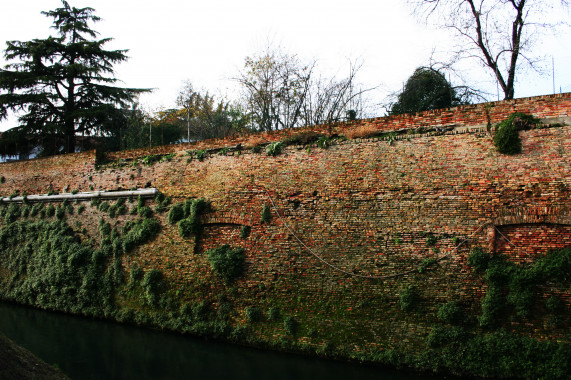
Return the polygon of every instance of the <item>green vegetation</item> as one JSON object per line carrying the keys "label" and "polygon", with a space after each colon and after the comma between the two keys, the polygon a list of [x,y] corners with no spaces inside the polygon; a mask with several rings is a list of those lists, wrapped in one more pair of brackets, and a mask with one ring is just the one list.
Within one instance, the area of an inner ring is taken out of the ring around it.
{"label": "green vegetation", "polygon": [[207,155],[207,151],[205,150],[190,150],[192,151],[188,151],[187,154],[189,156],[189,160],[196,159],[199,161],[203,161],[206,157]]}
{"label": "green vegetation", "polygon": [[467,375],[488,378],[524,378],[565,379],[571,369],[569,358],[571,354],[571,345],[554,343],[549,341],[540,341],[501,330],[495,332],[474,334],[467,333],[463,328],[455,326],[447,327],[440,326],[433,329],[427,339],[428,348],[418,355],[404,356],[391,356],[384,352],[379,353],[379,359],[393,365],[405,365],[422,370],[445,370],[457,375],[465,376]]}
{"label": "green vegetation", "polygon": [[240,237],[243,239],[247,239],[249,236],[251,232],[251,227],[246,225],[245,225],[240,228]]}
{"label": "green vegetation", "polygon": [[178,221],[178,227],[179,233],[181,237],[187,238],[193,235],[199,234],[201,229],[201,225],[200,221],[196,218],[186,218]]}
{"label": "green vegetation", "polygon": [[463,316],[462,309],[458,301],[451,301],[444,304],[438,309],[437,316],[442,322],[449,324],[457,324],[461,323],[462,319],[462,314]]}
{"label": "green vegetation", "polygon": [[254,323],[259,322],[263,320],[263,314],[262,310],[258,307],[252,306],[247,306],[245,310],[245,315],[246,321],[250,323]]}
{"label": "green vegetation", "polygon": [[332,141],[332,139],[328,136],[321,136],[317,141],[317,146],[322,149],[326,149],[331,145]]}
{"label": "green vegetation", "polygon": [[128,108],[138,95],[149,90],[124,88],[112,86],[117,80],[111,76],[114,65],[126,61],[127,57],[124,50],[103,50],[109,39],[96,40],[97,33],[89,26],[101,18],[94,15],[94,9],[70,7],[64,0],[63,7],[43,13],[52,20],[57,36],[44,39],[35,39],[31,41],[10,41],[7,45],[5,57],[16,61],[0,72],[0,118],[4,117],[9,110],[24,111],[19,126],[3,133],[0,148],[4,154],[25,153],[40,145],[43,155],[59,154],[62,144],[65,152],[72,153],[76,151],[76,137],[84,132],[92,136],[96,130],[105,133],[118,132],[115,124],[122,119],[122,108]]}
{"label": "green vegetation", "polygon": [[410,312],[417,308],[420,298],[417,290],[415,286],[411,285],[402,290],[399,297],[400,309],[405,312]]}
{"label": "green vegetation", "polygon": [[497,149],[499,153],[505,154],[512,155],[521,153],[522,147],[521,139],[519,135],[519,131],[514,124],[508,121],[509,119],[498,124],[496,131],[494,135],[494,144]]}
{"label": "green vegetation", "polygon": [[271,220],[271,212],[270,205],[266,204],[264,204],[261,214],[261,222],[264,223],[269,223]]}
{"label": "green vegetation", "polygon": [[282,153],[283,147],[284,149],[284,145],[281,141],[277,141],[271,143],[266,146],[266,150],[265,151],[268,156],[276,156]]}
{"label": "green vegetation", "polygon": [[299,330],[299,323],[293,316],[289,316],[284,319],[284,327],[288,334],[295,337],[297,334]]}
{"label": "green vegetation", "polygon": [[279,322],[281,319],[281,315],[280,310],[276,307],[270,307],[268,311],[268,320],[276,322]]}
{"label": "green vegetation", "polygon": [[186,238],[190,237],[192,235],[199,235],[202,229],[201,216],[208,211],[209,203],[202,198],[197,198],[195,199],[189,199],[182,203],[172,205],[168,215],[168,220],[169,224],[177,224],[180,236]]}
{"label": "green vegetation", "polygon": [[145,291],[146,300],[150,306],[155,306],[158,304],[159,296],[163,293],[165,286],[162,272],[154,269],[144,274],[141,285]]}
{"label": "green vegetation", "polygon": [[[19,205],[13,204],[2,209],[5,223],[0,230],[0,247],[3,268],[9,271],[10,276],[2,279],[0,298],[39,307],[98,317],[113,315],[116,309],[115,293],[123,282],[123,272],[119,258],[136,247],[147,242],[159,233],[160,227],[159,220],[146,218],[126,223],[122,235],[108,223],[101,218],[98,225],[102,241],[97,249],[93,242],[80,242],[75,233],[65,220],[66,210],[72,205],[63,203],[56,208],[51,204],[45,208],[45,216],[49,218],[56,216],[56,220],[26,220],[26,212],[18,213]],[[34,205],[28,213],[42,216],[43,205]]]}
{"label": "green vegetation", "polygon": [[479,318],[480,325],[486,327],[496,327],[502,323],[502,317],[513,312],[519,318],[527,318],[536,304],[539,287],[549,282],[552,286],[567,287],[571,279],[571,248],[553,251],[538,259],[532,264],[521,264],[517,265],[507,260],[504,256],[488,254],[477,247],[468,258],[469,264],[473,266],[477,273],[483,273],[483,277],[489,287],[482,301],[482,313]]}
{"label": "green vegetation", "polygon": [[282,142],[285,146],[296,145],[306,145],[314,143],[324,136],[323,134],[317,132],[311,131],[302,131],[304,132],[299,132],[291,135],[283,139]]}
{"label": "green vegetation", "polygon": [[494,137],[494,144],[499,152],[503,154],[513,155],[516,154],[521,153],[522,147],[521,139],[519,135],[519,130],[529,129],[535,126],[539,123],[539,119],[527,114],[521,113],[514,113],[507,119],[499,123],[496,127],[496,131]]}
{"label": "green vegetation", "polygon": [[[65,210],[66,218],[49,218],[29,220],[26,215],[40,215],[49,205],[0,205],[0,298],[39,307],[240,342],[246,344],[336,358],[355,360],[428,371],[448,372],[466,376],[484,376],[564,379],[569,370],[569,344],[528,338],[512,325],[520,323],[549,330],[546,325],[567,326],[569,319],[566,298],[571,279],[571,249],[551,252],[529,264],[513,264],[502,256],[476,249],[466,258],[475,279],[485,293],[481,300],[481,310],[462,294],[445,285],[435,285],[428,278],[437,280],[448,262],[427,258],[421,261],[418,271],[410,270],[405,277],[377,283],[357,280],[318,283],[315,288],[307,289],[296,282],[303,277],[290,272],[293,279],[267,278],[257,282],[238,281],[247,269],[244,249],[225,245],[207,251],[205,256],[184,257],[201,265],[201,276],[193,275],[182,281],[173,279],[178,263],[147,254],[145,247],[162,230],[158,218],[130,216],[113,220],[109,208],[119,209],[126,201],[113,201],[106,213],[98,211],[99,203],[84,216],[70,215],[63,203],[58,208]],[[203,199],[190,199],[170,206],[168,221],[173,225],[200,220],[210,205]],[[426,251],[427,233],[407,236],[406,245],[416,240],[420,249]],[[99,218],[98,231],[81,232],[83,219]],[[153,200],[138,200],[137,209],[148,208],[165,201],[166,197],[158,197]],[[390,336],[395,323],[406,323],[413,327],[400,330],[402,343]],[[296,253],[287,254],[285,258],[295,270]],[[443,243],[453,239],[445,234],[435,237]],[[401,237],[395,234],[389,236],[388,245],[394,247],[391,240]],[[162,266],[153,270],[152,262],[161,262]],[[433,292],[440,286],[449,293]],[[403,263],[417,265],[417,258]],[[219,281],[208,275],[210,268]],[[422,274],[430,266],[430,274]]]}
{"label": "green vegetation", "polygon": [[430,110],[447,108],[465,103],[461,99],[461,95],[457,93],[456,89],[451,85],[442,73],[430,67],[421,67],[416,69],[406,83],[402,92],[398,96],[398,100],[391,106],[390,115],[396,115],[408,113],[413,113]]}
{"label": "green vegetation", "polygon": [[438,262],[436,259],[432,258],[426,258],[428,259],[424,259],[419,265],[418,269],[417,269],[419,273],[422,273],[426,271],[426,269]]}
{"label": "green vegetation", "polygon": [[426,246],[428,247],[432,247],[436,244],[438,240],[437,237],[432,234],[433,233],[428,233],[426,236]]}
{"label": "green vegetation", "polygon": [[170,197],[166,197],[163,193],[158,193],[156,197],[155,196],[155,201],[157,205],[155,208],[155,212],[160,214],[167,210],[168,206],[172,203]]}
{"label": "green vegetation", "polygon": [[230,284],[244,273],[245,259],[244,250],[241,248],[232,248],[228,245],[224,245],[219,247],[208,250],[206,254],[208,260],[214,273],[222,279],[226,284]]}

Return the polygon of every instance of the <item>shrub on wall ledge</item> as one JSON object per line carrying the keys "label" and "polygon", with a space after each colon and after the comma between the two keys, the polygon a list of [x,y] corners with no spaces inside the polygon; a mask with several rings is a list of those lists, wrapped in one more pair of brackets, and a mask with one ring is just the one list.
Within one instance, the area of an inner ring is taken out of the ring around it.
{"label": "shrub on wall ledge", "polygon": [[529,129],[532,128],[539,123],[539,119],[527,114],[521,113],[514,113],[507,119],[501,122],[497,125],[494,137],[494,144],[500,153],[511,155],[521,153],[522,147],[521,139],[519,135],[519,130]]}

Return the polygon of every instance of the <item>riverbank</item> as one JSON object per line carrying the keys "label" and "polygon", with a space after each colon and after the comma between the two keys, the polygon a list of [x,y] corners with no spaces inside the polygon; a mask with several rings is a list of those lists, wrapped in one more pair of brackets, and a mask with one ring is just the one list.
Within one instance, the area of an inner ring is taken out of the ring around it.
{"label": "riverbank", "polygon": [[1,334],[0,335],[0,378],[6,380],[25,380],[29,379],[40,380],[69,380],[69,378],[58,369],[44,362],[27,350],[19,346]]}

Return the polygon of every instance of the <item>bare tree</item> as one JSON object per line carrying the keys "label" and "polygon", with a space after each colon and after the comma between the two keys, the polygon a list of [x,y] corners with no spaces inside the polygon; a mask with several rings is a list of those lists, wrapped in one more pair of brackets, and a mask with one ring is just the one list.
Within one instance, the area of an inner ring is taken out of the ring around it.
{"label": "bare tree", "polygon": [[251,114],[258,129],[265,131],[298,127],[302,121],[301,116],[302,107],[310,89],[311,77],[315,62],[305,65],[294,55],[290,55],[268,48],[264,53],[257,57],[247,57],[245,61],[245,69],[236,80],[241,84],[243,92],[243,102],[246,108]]}
{"label": "bare tree", "polygon": [[340,79],[333,77],[326,78],[315,74],[317,65],[316,60],[305,64],[297,56],[286,54],[277,49],[267,48],[264,53],[254,58],[246,57],[245,68],[236,79],[241,85],[243,93],[242,98],[243,109],[247,109],[252,118],[255,129],[265,131],[292,128],[315,124],[327,123],[344,119],[347,112],[354,116],[362,113],[364,101],[364,93],[372,89],[362,89],[356,82],[356,77],[361,65],[350,63],[349,75]]}
{"label": "bare tree", "polygon": [[307,97],[307,100],[304,106],[304,120],[306,124],[314,124],[329,123],[341,120],[350,115],[356,115],[363,116],[365,106],[363,96],[368,91],[372,90],[372,88],[364,89],[356,83],[356,77],[362,65],[350,62],[349,72],[347,76],[341,79],[335,77],[329,78],[320,77],[312,82],[311,90]]}
{"label": "bare tree", "polygon": [[547,10],[559,6],[564,8],[568,6],[568,0],[408,0],[413,4],[416,15],[426,20],[435,19],[437,24],[450,29],[459,37],[457,45],[454,49],[453,61],[457,61],[465,58],[476,59],[491,72],[502,91],[505,99],[514,99],[514,86],[518,72],[525,67],[537,69],[538,60],[534,56],[532,50],[540,32],[554,26],[541,21]]}

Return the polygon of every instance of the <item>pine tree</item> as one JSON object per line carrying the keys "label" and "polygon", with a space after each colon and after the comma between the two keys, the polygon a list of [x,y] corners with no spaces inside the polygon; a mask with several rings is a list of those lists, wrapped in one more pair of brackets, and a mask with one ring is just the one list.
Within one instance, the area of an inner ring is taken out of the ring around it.
{"label": "pine tree", "polygon": [[70,7],[66,1],[62,1],[63,7],[41,13],[54,19],[53,27],[57,32],[56,36],[28,41],[8,41],[4,57],[9,61],[18,60],[0,71],[0,120],[6,117],[9,110],[19,113],[19,126],[10,131],[9,135],[24,136],[43,148],[43,154],[71,153],[76,149],[76,136],[81,135],[109,134],[121,117],[121,109],[132,103],[138,94],[149,90],[115,87],[117,80],[113,76],[113,66],[126,60],[126,50],[104,50],[104,46],[111,38],[97,39],[98,33],[89,26],[101,19],[94,14],[94,8],[80,8]]}

